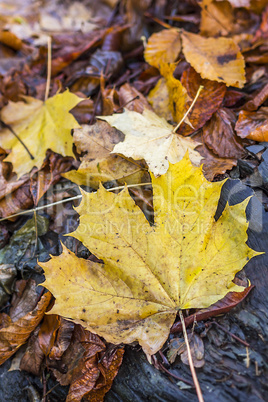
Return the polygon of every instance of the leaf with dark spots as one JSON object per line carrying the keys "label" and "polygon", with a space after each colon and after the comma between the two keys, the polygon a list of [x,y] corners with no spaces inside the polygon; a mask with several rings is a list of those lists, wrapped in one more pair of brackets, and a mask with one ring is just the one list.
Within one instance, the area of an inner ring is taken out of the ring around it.
{"label": "leaf with dark spots", "polygon": [[217,55],[217,60],[220,65],[223,65],[230,62],[231,61],[236,59],[237,55],[238,54],[235,53],[231,54],[226,54],[218,56]]}

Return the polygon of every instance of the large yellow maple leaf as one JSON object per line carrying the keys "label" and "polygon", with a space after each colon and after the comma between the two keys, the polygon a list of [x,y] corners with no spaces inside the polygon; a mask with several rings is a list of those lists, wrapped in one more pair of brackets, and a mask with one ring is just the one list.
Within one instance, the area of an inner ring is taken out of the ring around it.
{"label": "large yellow maple leaf", "polygon": [[80,240],[94,255],[103,260],[103,264],[81,259],[65,248],[62,255],[40,264],[45,270],[46,280],[43,285],[51,291],[57,299],[50,313],[58,314],[73,320],[115,344],[138,341],[148,355],[156,353],[162,346],[166,340],[178,310],[192,308],[205,308],[222,298],[230,291],[243,291],[243,287],[238,286],[232,281],[236,272],[242,269],[249,259],[259,254],[246,245],[248,225],[245,212],[248,200],[234,206],[227,205],[221,217],[216,222],[214,217],[223,182],[209,183],[204,177],[201,168],[193,167],[187,155],[178,163],[170,166],[166,174],[157,178],[152,175],[155,218],[154,225],[150,226],[143,213],[128,194],[127,188],[118,195],[107,192],[102,186],[97,193],[83,193],[83,199],[77,210],[80,215],[80,226],[71,235]]}
{"label": "large yellow maple leaf", "polygon": [[25,148],[12,132],[8,129],[0,130],[0,146],[7,150],[11,149],[11,152],[5,160],[13,164],[13,169],[19,177],[28,172],[35,166],[40,169],[46,154],[47,148],[64,156],[74,156],[72,149],[73,143],[71,133],[71,129],[80,127],[74,116],[68,112],[79,103],[83,99],[68,91],[63,92],[65,93],[55,95],[44,102],[34,98],[26,96],[24,98],[25,102],[11,102],[1,110],[1,120],[6,124],[10,126],[15,133],[26,146],[33,157],[33,160]]}

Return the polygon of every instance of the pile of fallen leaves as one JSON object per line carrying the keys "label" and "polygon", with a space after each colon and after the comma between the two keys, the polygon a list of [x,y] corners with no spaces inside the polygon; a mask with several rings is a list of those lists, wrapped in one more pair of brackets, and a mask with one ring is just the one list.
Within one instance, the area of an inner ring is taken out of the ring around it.
{"label": "pile of fallen leaves", "polygon": [[[123,359],[124,344],[140,343],[149,360],[168,342],[170,331],[181,331],[178,313],[184,310],[186,325],[230,310],[249,293],[251,286],[235,277],[248,261],[259,254],[247,246],[246,200],[234,207],[227,204],[218,221],[214,218],[223,185],[227,177],[247,179],[252,172],[267,187],[268,178],[268,107],[268,8],[266,2],[202,0],[198,3],[192,2],[112,1],[102,2],[66,2],[65,7],[48,0],[42,12],[26,1],[23,7],[12,1],[9,7],[0,2],[0,48],[2,55],[0,66],[0,183],[1,244],[0,257],[0,360],[1,364],[22,349],[18,367],[38,376],[48,372],[63,385],[70,385],[67,401],[91,400],[100,402],[111,386]],[[168,359],[173,362],[177,354],[188,364],[184,343],[174,348],[174,339],[169,344]],[[82,200],[74,216],[72,200],[81,198],[77,185],[81,186]],[[190,345],[194,353],[197,336],[190,334]],[[198,368],[204,364],[203,353],[194,363]],[[64,233],[73,238],[62,238],[62,254],[57,241]]]}

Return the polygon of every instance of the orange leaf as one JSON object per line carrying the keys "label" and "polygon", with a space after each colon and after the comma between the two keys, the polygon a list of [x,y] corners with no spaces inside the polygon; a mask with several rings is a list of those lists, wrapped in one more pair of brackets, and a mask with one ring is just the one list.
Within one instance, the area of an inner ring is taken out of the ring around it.
{"label": "orange leaf", "polygon": [[177,29],[173,28],[167,30],[163,30],[157,33],[152,34],[148,41],[144,54],[144,57],[147,63],[157,68],[163,63],[171,63],[175,62],[180,52],[181,48],[181,43],[180,34]]}
{"label": "orange leaf", "polygon": [[239,117],[235,127],[237,134],[242,138],[246,138],[261,142],[264,141],[268,141],[268,107],[261,107],[258,111],[250,112],[242,110],[239,114]]}
{"label": "orange leaf", "polygon": [[29,337],[31,333],[36,327],[42,319],[51,299],[51,294],[52,293],[48,292],[44,294],[34,310],[28,313],[21,318],[16,321],[12,321],[10,317],[3,313],[0,317],[2,329],[1,327],[0,331],[0,365],[16,352],[18,348],[26,342]]}

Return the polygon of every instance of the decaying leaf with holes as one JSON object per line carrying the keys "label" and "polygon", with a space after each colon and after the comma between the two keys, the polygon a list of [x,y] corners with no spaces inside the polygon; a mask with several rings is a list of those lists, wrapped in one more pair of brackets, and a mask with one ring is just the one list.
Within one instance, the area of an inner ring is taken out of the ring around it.
{"label": "decaying leaf with holes", "polygon": [[249,259],[260,254],[247,246],[247,223],[245,211],[249,199],[235,206],[227,205],[221,217],[216,222],[214,217],[221,191],[224,182],[209,182],[203,177],[202,168],[193,167],[187,154],[179,163],[170,166],[166,174],[156,178],[152,174],[152,183],[154,194],[154,209],[155,215],[154,226],[150,226],[144,215],[129,195],[127,188],[117,195],[107,192],[102,186],[97,193],[83,193],[82,201],[77,210],[80,216],[80,225],[71,235],[78,239],[98,258],[103,260],[103,264],[81,259],[64,247],[61,255],[45,263],[39,263],[45,271],[46,280],[43,285],[51,291],[57,300],[50,313],[58,314],[74,321],[103,337],[109,342],[116,344],[138,341],[147,355],[152,355],[160,349],[166,340],[178,310],[193,308],[206,308],[232,291],[242,292],[245,288],[237,285],[232,281],[236,272],[242,269]]}

